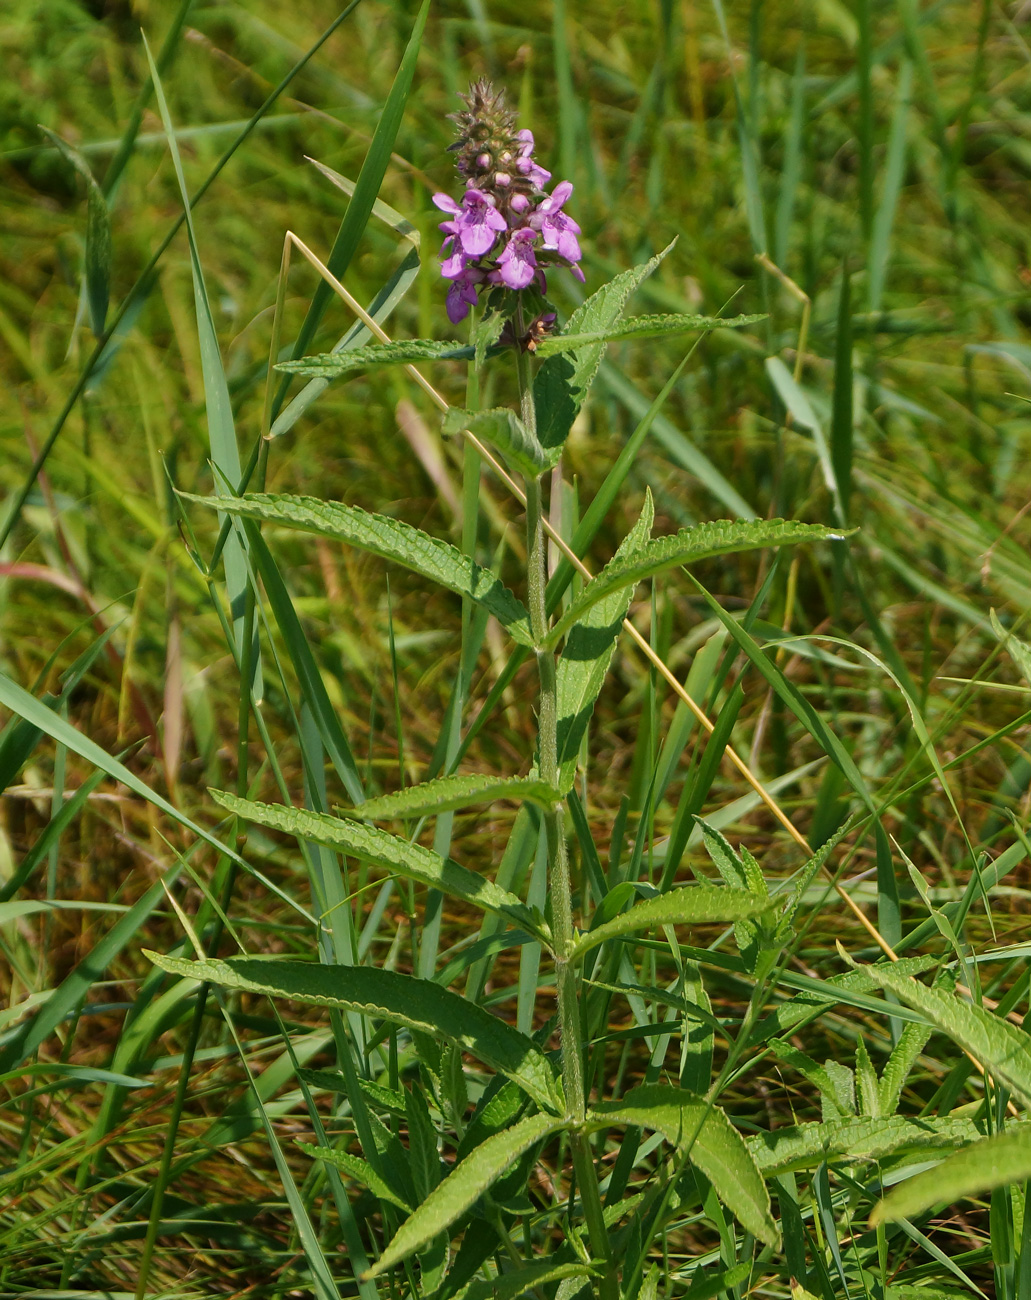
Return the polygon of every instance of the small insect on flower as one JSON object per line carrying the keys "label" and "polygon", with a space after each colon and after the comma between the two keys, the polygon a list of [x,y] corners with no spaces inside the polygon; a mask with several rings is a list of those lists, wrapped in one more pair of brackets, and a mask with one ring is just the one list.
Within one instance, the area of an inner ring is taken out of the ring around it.
{"label": "small insect on flower", "polygon": [[[547,290],[545,270],[552,265],[566,266],[582,282],[580,226],[563,210],[574,189],[569,180],[558,183],[550,194],[544,190],[552,175],[534,160],[535,136],[527,129],[516,130],[516,116],[505,104],[504,92],[483,79],[474,82],[462,99],[466,107],[452,116],[458,128],[458,137],[448,150],[456,154],[456,168],[466,187],[459,202],[444,192],[433,195],[433,203],[449,217],[439,225],[445,236],[441,254],[443,278],[450,281],[446,309],[453,324],[463,320],[480,301],[480,293],[489,293],[489,308],[504,316],[507,323],[502,338],[531,351],[554,324],[554,313],[541,311]],[[520,339],[514,339],[513,319],[521,315],[522,294],[527,294],[525,308],[535,319]]]}

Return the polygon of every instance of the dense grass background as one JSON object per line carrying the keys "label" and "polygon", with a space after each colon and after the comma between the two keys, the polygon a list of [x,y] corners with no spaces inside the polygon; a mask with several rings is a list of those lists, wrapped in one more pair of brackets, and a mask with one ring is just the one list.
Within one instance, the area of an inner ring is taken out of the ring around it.
{"label": "dense grass background", "polygon": [[[992,630],[990,610],[1017,631],[1031,603],[1026,506],[1031,366],[1027,204],[1031,94],[1026,7],[967,3],[727,3],[544,5],[471,1],[434,8],[381,198],[422,232],[423,270],[390,323],[396,334],[446,337],[430,193],[452,185],[447,114],[469,79],[486,72],[507,83],[549,166],[574,181],[590,287],[678,238],[677,247],[637,298],[639,311],[768,312],[762,327],[706,338],[665,406],[594,549],[596,564],[609,556],[652,487],[662,530],[738,512],[833,521],[814,436],[770,380],[768,355],[795,369],[849,491],[850,559],[823,547],[782,556],[762,599],[761,627],[834,633],[886,660],[898,681],[836,646],[834,660],[785,650],[779,666],[830,723],[888,809],[906,929],[928,916],[903,861],[922,871],[934,904],[957,898],[972,869],[1022,839],[1031,789],[1024,680]],[[0,558],[0,665],[193,818],[216,824],[204,787],[236,785],[239,685],[206,584],[183,547],[170,486],[206,494],[212,485],[188,248],[182,233],[170,243],[110,359],[73,407],[40,474],[30,473],[93,346],[81,288],[86,212],[83,184],[37,123],[77,145],[102,185],[147,74],[139,27],[158,51],[178,6],[141,0],[7,0],[0,22],[2,488],[9,504],[31,488]],[[92,970],[89,956],[120,917],[100,909],[136,903],[191,839],[125,787],[104,780],[82,795],[60,836],[39,837],[93,769],[45,738],[32,745],[12,722],[0,736],[0,875],[9,880],[35,845],[38,859],[17,900],[69,900],[71,907],[0,913],[5,987],[26,1010],[76,971],[84,977],[67,1015],[38,1048],[40,1061],[135,1075],[146,1087],[113,1091],[102,1074],[5,1078],[0,1123],[0,1292],[63,1286],[132,1290],[188,1026],[177,1001],[149,1002],[158,985],[140,950],[179,943],[180,922],[159,905]],[[326,255],[346,204],[304,156],[356,177],[412,26],[411,6],[363,0],[232,157],[194,212],[201,256],[243,448],[256,438],[284,230]],[[435,592],[375,561],[292,534],[273,534],[276,554],[370,791],[426,774],[458,671],[459,603]],[[291,1218],[230,1037],[213,1006],[201,1036],[150,1286],[208,1294],[307,1295]],[[379,509],[458,540],[461,451],[438,440],[433,412],[398,372],[335,384],[271,453],[269,484]],[[163,80],[193,193],[260,103],[339,11],[329,1],[198,3],[174,42]],[[592,832],[603,858],[629,853],[674,703],[638,658],[621,654],[594,726],[587,784]],[[748,672],[733,743],[769,781],[797,826],[818,846],[845,821],[851,792],[811,738]],[[567,475],[586,504],[627,436],[684,353],[677,343],[614,347],[568,450]],[[148,99],[130,158],[108,198],[112,224],[111,302],[118,305],[182,211],[155,105]],[[681,677],[717,626],[685,584],[667,578],[632,614]],[[257,1003],[237,1016],[283,1144],[309,1131],[276,1025]],[[820,1115],[818,1092],[796,1073],[767,1061],[733,1086],[724,1106],[762,1127]],[[777,876],[797,866],[796,846],[725,768],[704,805]],[[487,771],[524,770],[533,732],[528,674],[473,745],[468,761]],[[233,896],[231,920],[250,949],[284,952],[300,943],[296,914],[246,876]],[[999,948],[1026,935],[1027,866],[1022,862],[968,918],[969,941]],[[795,958],[803,972],[840,971],[834,938],[861,954],[869,942],[838,902],[817,897]],[[969,1206],[926,1230],[982,1287],[994,1287],[986,1210]],[[957,1077],[948,1043],[936,1038],[909,1081],[910,1109],[977,1100],[977,1079]],[[518,582],[521,514],[494,480],[486,480],[480,544]],[[347,273],[347,288],[367,303],[400,259],[397,235],[373,220]],[[769,554],[703,565],[698,576],[737,613],[771,575]],[[824,1016],[805,1050],[851,1059],[859,1031],[883,1049],[883,1031],[858,1012]],[[302,788],[301,758],[285,692],[271,680],[264,714],[289,788]],[[512,816],[461,817],[465,863],[496,865]],[[849,275],[855,372],[851,414],[834,403],[843,274]],[[295,851],[255,834],[248,853],[287,893],[308,889]],[[410,961],[403,902],[392,898],[369,951],[404,968]],[[872,836],[846,865],[853,896],[884,922]],[[911,1281],[960,1288],[964,1280],[911,1243]],[[922,753],[899,682],[926,723],[948,775],[948,793]],[[472,675],[470,719],[503,662],[490,637]],[[290,274],[286,332],[299,327],[315,278],[302,266]],[[331,1249],[335,1229],[305,1160],[297,1175]],[[984,970],[997,998],[1023,971],[1021,954]],[[252,731],[247,781],[272,793],[264,750]],[[660,844],[675,815],[679,777],[648,828]],[[110,637],[62,695],[62,675],[106,631]],[[447,910],[441,951],[462,941],[470,919]],[[318,339],[328,347],[351,323],[335,304]],[[434,379],[460,403],[466,376],[443,367]],[[328,1043],[314,1016],[304,1050],[316,1062]],[[146,1006],[151,1017],[127,1048],[126,1021]],[[517,977],[507,953],[492,975],[500,989]],[[568,312],[575,286],[554,279],[555,300]],[[795,287],[756,265],[762,249]],[[207,882],[214,868],[201,850],[190,863]],[[698,1225],[696,1248],[712,1248],[712,1225]],[[191,916],[203,900],[192,885],[181,896]],[[801,357],[802,294],[812,305]],[[358,878],[360,913],[377,896]],[[209,549],[210,521],[193,520]]]}

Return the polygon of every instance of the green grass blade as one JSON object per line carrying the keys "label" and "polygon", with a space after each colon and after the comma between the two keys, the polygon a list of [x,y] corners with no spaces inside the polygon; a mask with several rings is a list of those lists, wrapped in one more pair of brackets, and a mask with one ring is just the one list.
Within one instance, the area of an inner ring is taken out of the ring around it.
{"label": "green grass blade", "polygon": [[[353,197],[346,211],[326,264],[331,274],[338,280],[343,280],[365,230],[390,160],[415,73],[418,54],[430,6],[430,0],[423,0],[406,49],[357,180]],[[293,348],[293,359],[301,357],[308,347],[333,296],[333,289],[320,279]],[[273,423],[280,412],[289,380],[285,380],[275,397],[271,413]]]}
{"label": "green grass blade", "polygon": [[764,1177],[773,1177],[784,1173],[816,1169],[822,1163],[877,1161],[899,1154],[912,1154],[928,1159],[978,1141],[980,1135],[972,1120],[930,1118],[916,1120],[895,1116],[876,1119],[861,1117],[811,1123],[766,1133],[757,1133],[746,1139],[750,1151]]}
{"label": "green grass blade", "polygon": [[906,167],[907,139],[913,78],[913,65],[908,59],[902,61],[899,72],[896,105],[891,125],[881,196],[872,224],[868,257],[868,307],[871,312],[881,311],[890,255],[892,234]]}
{"label": "green grass blade", "polygon": [[85,182],[87,195],[87,220],[85,242],[85,287],[92,331],[98,339],[104,334],[110,294],[111,255],[111,225],[106,199],[87,162],[78,151],[50,130],[40,128]]}

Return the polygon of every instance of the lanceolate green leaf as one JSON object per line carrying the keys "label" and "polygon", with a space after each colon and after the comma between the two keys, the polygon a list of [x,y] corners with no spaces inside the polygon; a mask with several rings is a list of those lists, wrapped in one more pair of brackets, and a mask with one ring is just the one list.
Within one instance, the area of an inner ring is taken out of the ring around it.
{"label": "lanceolate green leaf", "polygon": [[539,1114],[524,1119],[483,1142],[461,1161],[404,1222],[366,1276],[373,1277],[382,1274],[418,1250],[463,1215],[520,1156],[538,1143],[569,1126],[567,1120]]}
{"label": "lanceolate green leaf", "polygon": [[[223,807],[249,821],[296,836],[300,839],[330,847],[363,861],[371,863],[505,917],[546,941],[541,925],[522,901],[489,880],[418,844],[355,820],[338,818],[306,809],[249,801],[227,792],[211,791],[213,798]],[[360,814],[366,815],[364,805]]]}
{"label": "lanceolate green leaf", "polygon": [[403,522],[341,503],[288,495],[254,494],[239,498],[210,498],[181,494],[186,498],[230,514],[266,521],[339,540],[402,565],[452,591],[481,604],[503,624],[515,640],[528,647],[533,647],[527,612],[516,596],[491,573],[449,544]]}
{"label": "lanceolate green leaf", "polygon": [[596,602],[617,591],[668,570],[718,555],[761,548],[827,540],[845,535],[840,529],[782,520],[719,520],[684,529],[676,534],[652,539],[630,552],[614,558],[584,589],[553,627],[549,638],[552,645],[567,632]]}
{"label": "lanceolate green leaf", "polygon": [[1025,1122],[1011,1126],[1001,1134],[968,1146],[932,1169],[925,1171],[898,1185],[875,1207],[870,1220],[872,1225],[914,1217],[940,1204],[952,1204],[962,1198],[981,1194],[997,1187],[1025,1183],[1031,1176],[1031,1125]]}
{"label": "lanceolate green leaf", "polygon": [[[572,788],[580,746],[606,675],[632,592],[632,585],[624,584],[584,611],[583,615],[571,629],[557,667],[556,688],[557,692],[559,785],[563,796]],[[610,563],[615,563],[640,548],[649,538],[654,516],[654,506],[648,490],[640,519],[624,540]]]}
{"label": "lanceolate green leaf", "polygon": [[645,1085],[631,1089],[621,1100],[596,1105],[588,1114],[588,1127],[598,1129],[620,1124],[643,1127],[660,1133],[679,1150],[688,1153],[690,1159],[709,1179],[717,1195],[747,1230],[771,1246],[778,1245],[779,1233],[771,1212],[769,1196],[761,1175],[743,1139],[721,1110],[685,1089],[661,1085]]}
{"label": "lanceolate green leaf", "polygon": [[[564,443],[589,388],[597,373],[605,348],[605,342],[592,342],[547,358],[534,380],[534,395],[538,436],[543,448],[559,448]],[[619,275],[588,298],[571,316],[565,330],[566,335],[602,334],[619,322],[629,296],[656,268],[673,246],[671,245],[643,264]]]}
{"label": "lanceolate green leaf", "polygon": [[510,778],[487,775],[471,774],[438,778],[394,793],[369,800],[354,809],[353,816],[372,821],[430,815],[502,799],[519,802],[530,801],[546,809],[560,800],[559,794],[540,778]]}
{"label": "lanceolate green leaf", "polygon": [[1011,1089],[1026,1106],[1031,1106],[1031,1036],[1024,1030],[978,1006],[964,1000],[956,994],[924,985],[899,973],[887,966],[868,965],[859,968],[878,986],[893,993],[906,1005],[920,1012],[933,1024],[990,1071],[1000,1083]]}
{"label": "lanceolate green leaf", "polygon": [[395,1193],[386,1181],[378,1175],[369,1163],[361,1158],[335,1148],[321,1147],[299,1141],[297,1145],[311,1157],[334,1165],[353,1180],[370,1189],[378,1199],[394,1205],[406,1213],[410,1213],[411,1207]]}
{"label": "lanceolate green leaf", "polygon": [[407,364],[436,360],[470,360],[473,356],[473,348],[456,341],[438,341],[422,339],[392,341],[388,343],[372,343],[347,351],[308,356],[297,360],[278,363],[275,369],[291,374],[328,379],[332,379],[362,370],[390,365]]}
{"label": "lanceolate green leaf", "polygon": [[747,1139],[748,1148],[764,1177],[816,1168],[821,1162],[877,1160],[893,1155],[920,1152],[952,1151],[981,1137],[971,1120],[944,1118],[912,1119],[896,1117],[874,1119],[860,1118],[804,1124],[797,1127],[756,1134]]}
{"label": "lanceolate green leaf", "polygon": [[765,315],[742,315],[732,318],[718,318],[686,314],[669,314],[633,317],[608,329],[574,332],[568,327],[560,334],[546,337],[537,344],[536,355],[543,359],[559,353],[622,339],[638,339],[670,336],[699,331],[708,331],[724,328],[740,328],[765,320]]}
{"label": "lanceolate green leaf", "polygon": [[637,904],[608,922],[580,935],[573,947],[569,960],[575,961],[600,944],[639,931],[668,925],[736,922],[756,916],[774,905],[769,899],[757,897],[747,891],[716,886],[695,885],[674,890]]}
{"label": "lanceolate green leaf", "polygon": [[560,1093],[548,1061],[531,1039],[480,1007],[430,981],[387,970],[246,957],[193,961],[169,957],[147,951],[145,955],[156,965],[172,974],[278,998],[361,1014],[389,1021],[435,1038],[445,1038],[520,1085],[541,1106],[553,1112],[561,1107]]}
{"label": "lanceolate green leaf", "polygon": [[561,447],[545,450],[536,437],[509,408],[497,408],[477,412],[451,407],[443,419],[443,434],[453,436],[468,430],[502,453],[512,468],[527,476],[537,477],[556,464],[561,454]]}

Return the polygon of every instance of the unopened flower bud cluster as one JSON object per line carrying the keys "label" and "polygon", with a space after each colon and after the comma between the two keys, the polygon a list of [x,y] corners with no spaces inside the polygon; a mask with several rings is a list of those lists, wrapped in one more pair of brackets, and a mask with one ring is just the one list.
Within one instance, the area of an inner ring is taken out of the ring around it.
{"label": "unopened flower bud cluster", "polygon": [[562,210],[574,188],[568,180],[558,183],[549,195],[545,189],[552,176],[533,159],[534,137],[528,129],[515,130],[515,115],[504,106],[504,92],[495,92],[489,81],[477,81],[463,97],[468,109],[454,115],[460,134],[452,149],[456,154],[456,167],[467,185],[459,203],[443,192],[433,196],[433,203],[450,217],[439,225],[446,235],[442,251],[442,274],[450,283],[446,307],[451,322],[461,321],[478,302],[479,293],[496,285],[519,291],[535,283],[542,295],[546,292],[545,267],[551,264],[565,265],[583,282],[578,224]]}

